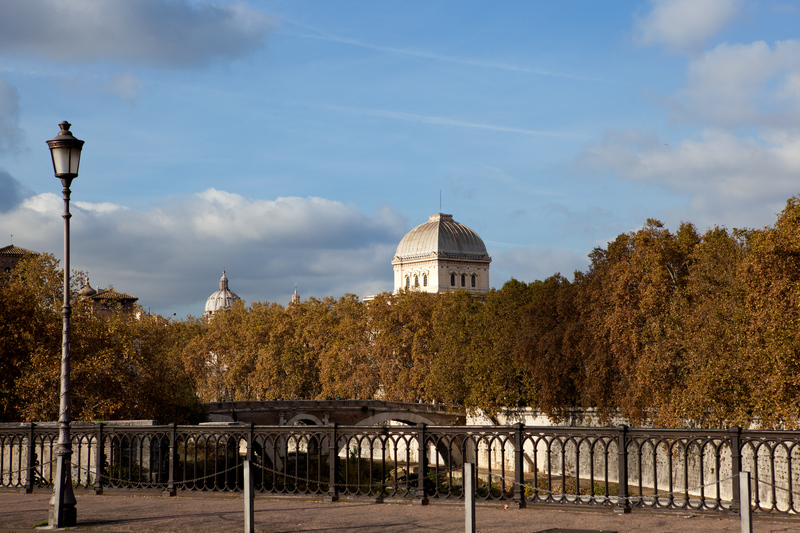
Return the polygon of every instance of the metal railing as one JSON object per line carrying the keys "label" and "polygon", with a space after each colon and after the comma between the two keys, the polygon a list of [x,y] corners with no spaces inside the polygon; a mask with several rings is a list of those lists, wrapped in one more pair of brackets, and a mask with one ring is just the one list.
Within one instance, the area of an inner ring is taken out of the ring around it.
{"label": "metal railing", "polygon": [[[248,424],[204,424],[197,426],[122,426],[98,423],[90,425],[72,424],[72,474],[74,487],[101,492],[105,489],[159,491],[174,495],[179,491],[240,492],[243,487],[243,460],[252,461],[255,491],[263,494],[325,498],[329,500],[366,498],[375,501],[417,501],[421,503],[457,501],[464,499],[463,464],[476,464],[476,499],[518,505],[603,506],[622,512],[640,509],[663,509],[739,513],[738,472],[748,471],[752,474],[751,499],[754,512],[794,515],[800,511],[800,431],[634,429],[626,426],[596,428],[507,426],[336,426],[256,426]],[[30,492],[53,485],[58,427],[51,424],[1,424],[0,429],[0,488]]]}

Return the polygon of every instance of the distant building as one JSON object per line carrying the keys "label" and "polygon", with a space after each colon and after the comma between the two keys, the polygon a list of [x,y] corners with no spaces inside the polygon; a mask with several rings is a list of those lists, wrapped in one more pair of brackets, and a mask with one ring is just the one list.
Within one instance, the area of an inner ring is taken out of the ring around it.
{"label": "distant building", "polygon": [[230,290],[228,286],[228,280],[224,270],[219,282],[219,289],[210,295],[207,300],[205,305],[204,318],[209,319],[216,313],[221,310],[228,310],[232,307],[233,302],[240,299],[237,295]]}
{"label": "distant building", "polygon": [[38,252],[33,251],[18,247],[12,244],[11,245],[0,248],[0,272],[10,272],[25,255],[30,254],[39,255]]}
{"label": "distant building", "polygon": [[87,281],[79,291],[79,295],[92,301],[92,312],[97,315],[107,317],[117,311],[132,312],[134,308],[134,305],[138,298],[128,294],[120,292],[112,288],[94,290]]}
{"label": "distant building", "polygon": [[484,293],[490,290],[489,271],[491,259],[481,238],[470,228],[453,220],[452,215],[439,213],[430,216],[428,221],[416,227],[406,234],[399,244],[392,262],[394,273],[394,293],[405,289],[436,293],[464,290],[475,293]]}
{"label": "distant building", "polygon": [[295,289],[293,294],[291,298],[291,304],[299,304],[301,300],[300,301],[300,296],[297,290],[297,285],[295,285]]}

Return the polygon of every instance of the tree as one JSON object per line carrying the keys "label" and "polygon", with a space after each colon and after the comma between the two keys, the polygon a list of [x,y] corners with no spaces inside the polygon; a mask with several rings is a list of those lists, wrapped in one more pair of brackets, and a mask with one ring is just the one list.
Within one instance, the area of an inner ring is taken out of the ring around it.
{"label": "tree", "polygon": [[424,375],[423,387],[426,401],[438,401],[447,404],[465,405],[469,392],[467,386],[467,366],[477,325],[477,320],[483,299],[472,295],[466,291],[457,291],[438,295],[433,300],[430,348],[431,352],[427,370]]}
{"label": "tree", "polygon": [[[76,289],[83,284],[83,273],[77,272],[71,275],[71,323],[70,346],[71,380],[71,418],[78,420],[137,418],[155,418],[163,421],[196,419],[202,416],[193,390],[179,363],[177,346],[191,328],[155,317],[147,317],[140,307],[134,313],[118,312],[105,319],[94,316],[90,302],[79,295]],[[60,386],[62,339],[63,271],[58,270],[58,262],[49,254],[26,256],[3,280],[0,290],[0,388],[0,403],[3,420],[54,420],[58,418]]]}
{"label": "tree", "polygon": [[373,353],[368,305],[359,301],[357,296],[349,294],[342,297],[332,306],[329,319],[330,330],[330,340],[323,347],[320,362],[321,397],[368,399],[374,398],[380,389],[379,372]]}
{"label": "tree", "polygon": [[689,224],[682,224],[676,236],[672,234],[657,220],[648,220],[644,227],[637,232],[621,235],[605,249],[597,248],[592,252],[589,272],[576,274],[577,306],[583,331],[578,349],[583,353],[585,368],[585,378],[582,388],[584,406],[596,406],[604,418],[619,410],[632,421],[646,421],[653,416],[654,389],[651,382],[642,378],[640,371],[642,360],[664,354],[665,327],[671,306],[683,287],[690,263],[690,253],[698,239],[695,229]]}
{"label": "tree", "polygon": [[550,416],[557,419],[562,418],[570,408],[579,406],[581,400],[579,392],[582,380],[583,363],[580,350],[575,349],[582,331],[575,306],[575,288],[566,278],[557,274],[544,280],[531,283],[532,300],[525,310],[525,315],[518,348],[522,364],[529,378],[529,404],[540,408]]}
{"label": "tree", "polygon": [[506,409],[526,405],[530,397],[529,380],[523,358],[518,351],[526,310],[532,299],[532,293],[529,286],[512,278],[499,290],[491,290],[484,296],[475,320],[469,348],[465,379],[468,392],[465,406],[471,409],[480,409],[490,416]]}
{"label": "tree", "polygon": [[758,421],[769,427],[797,427],[800,422],[800,196],[789,199],[773,227],[750,233],[747,243],[747,252],[742,264],[740,277],[745,289],[745,307],[748,319],[748,328],[744,331],[746,342],[741,366],[741,378],[751,387],[748,391],[751,401],[748,406]]}
{"label": "tree", "polygon": [[[29,254],[22,259],[13,270],[2,274],[0,280],[0,421],[18,421],[25,410],[26,398],[20,395],[19,381],[30,372],[32,358],[50,356],[55,359],[53,371],[60,377],[60,360],[62,337],[63,274],[58,268],[58,261],[50,254]],[[75,274],[72,279],[73,290],[82,277]],[[57,396],[52,409],[58,405]]]}
{"label": "tree", "polygon": [[372,340],[372,352],[378,371],[382,389],[379,393],[384,400],[414,402],[426,400],[424,383],[431,356],[430,342],[431,336],[431,312],[436,295],[417,291],[402,291],[398,294],[379,294],[369,303],[369,315]]}

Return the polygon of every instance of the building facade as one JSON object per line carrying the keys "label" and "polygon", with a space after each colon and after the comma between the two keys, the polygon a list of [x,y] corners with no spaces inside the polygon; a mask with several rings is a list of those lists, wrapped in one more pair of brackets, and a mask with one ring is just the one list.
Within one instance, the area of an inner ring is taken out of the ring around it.
{"label": "building facade", "polygon": [[489,270],[491,259],[481,238],[472,230],[466,226],[453,220],[450,214],[439,213],[430,216],[428,221],[416,227],[406,234],[399,244],[392,262],[394,273],[394,293],[405,289],[436,293],[464,290],[474,293],[484,293],[490,290]]}

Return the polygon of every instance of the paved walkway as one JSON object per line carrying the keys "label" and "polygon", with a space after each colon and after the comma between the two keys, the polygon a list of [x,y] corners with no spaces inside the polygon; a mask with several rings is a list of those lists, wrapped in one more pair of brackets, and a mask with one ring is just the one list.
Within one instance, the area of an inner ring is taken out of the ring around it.
{"label": "paved walkway", "polygon": [[[331,503],[299,500],[257,498],[255,502],[256,531],[260,533],[343,532],[435,532],[464,533],[464,508],[457,505],[430,505],[354,503],[346,502]],[[190,532],[195,533],[240,532],[244,530],[243,499],[233,496],[182,496],[171,498],[147,495],[117,495],[77,495],[78,526],[70,531],[117,532]],[[683,514],[655,514],[641,511],[625,515],[616,515],[608,511],[570,511],[535,508],[518,510],[495,507],[477,507],[476,515],[479,533],[598,532],[641,533],[740,533],[739,517],[725,518]],[[28,531],[47,522],[50,494],[40,493],[28,495],[0,492],[0,533]],[[755,520],[754,533],[777,533],[800,532],[800,517],[792,519]]]}

